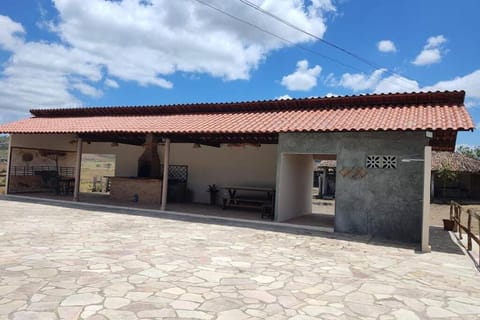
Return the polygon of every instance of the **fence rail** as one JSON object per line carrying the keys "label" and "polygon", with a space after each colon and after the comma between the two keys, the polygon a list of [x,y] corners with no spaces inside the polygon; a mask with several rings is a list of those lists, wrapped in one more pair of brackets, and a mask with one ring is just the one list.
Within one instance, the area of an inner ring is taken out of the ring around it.
{"label": "fence rail", "polygon": [[43,175],[48,172],[51,173],[51,172],[55,173],[60,176],[73,177],[74,175],[74,167],[70,167],[42,166],[12,166],[10,170],[10,176],[24,176]]}
{"label": "fence rail", "polygon": [[[454,223],[454,227],[453,231],[456,233],[458,229],[459,239],[463,239],[462,231],[466,232],[467,238],[467,250],[470,251],[472,250],[472,241],[474,241],[478,244],[479,248],[479,266],[480,264],[480,240],[479,235],[474,234],[472,230],[473,225],[472,220],[475,219],[477,220],[479,232],[480,232],[480,210],[470,209],[466,210],[466,212],[463,210],[461,205],[451,200],[450,209],[450,218]],[[462,213],[466,213],[467,217],[467,221],[466,226],[462,224]]]}

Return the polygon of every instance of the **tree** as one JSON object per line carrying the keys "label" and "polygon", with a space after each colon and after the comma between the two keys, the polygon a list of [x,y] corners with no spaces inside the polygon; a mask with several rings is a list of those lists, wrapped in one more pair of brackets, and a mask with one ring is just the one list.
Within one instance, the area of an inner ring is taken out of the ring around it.
{"label": "tree", "polygon": [[480,159],[480,146],[471,146],[461,145],[457,147],[456,151],[464,155],[471,157],[471,158]]}
{"label": "tree", "polygon": [[454,171],[452,171],[450,167],[446,164],[442,163],[442,165],[436,174],[438,178],[442,181],[442,198],[446,198],[446,185],[448,181],[452,181],[456,179],[457,175]]}

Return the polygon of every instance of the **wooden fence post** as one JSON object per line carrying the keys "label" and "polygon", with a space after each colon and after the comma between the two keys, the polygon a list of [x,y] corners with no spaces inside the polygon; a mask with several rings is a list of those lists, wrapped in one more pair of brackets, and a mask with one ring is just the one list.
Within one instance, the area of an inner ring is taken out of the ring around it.
{"label": "wooden fence post", "polygon": [[467,230],[468,228],[467,237],[467,250],[471,251],[472,249],[472,231],[471,224],[472,212],[471,214],[470,210],[467,210],[468,219],[467,222]]}

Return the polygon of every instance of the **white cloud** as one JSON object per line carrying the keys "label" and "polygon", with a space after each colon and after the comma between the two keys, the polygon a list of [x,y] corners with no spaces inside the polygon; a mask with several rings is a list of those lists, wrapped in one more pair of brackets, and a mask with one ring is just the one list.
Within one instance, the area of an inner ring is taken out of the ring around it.
{"label": "white cloud", "polygon": [[439,90],[464,90],[468,93],[468,97],[480,100],[480,69],[461,77],[456,77],[453,79],[445,81],[440,81],[432,86],[428,86],[423,89],[428,91]]}
{"label": "white cloud", "polygon": [[0,15],[0,48],[11,51],[20,43],[24,41],[19,37],[25,33],[24,29],[22,25],[13,21],[9,17]]}
{"label": "white cloud", "polygon": [[467,107],[480,106],[480,91],[477,89],[480,88],[480,69],[469,74],[448,80],[440,81],[432,85],[421,87],[418,82],[398,75],[391,75],[383,77],[385,69],[378,69],[370,75],[366,75],[362,73],[354,74],[347,73],[342,76],[340,81],[330,80],[330,86],[340,86],[356,91],[363,91],[367,90],[371,92],[378,93],[406,92],[419,91],[443,91],[464,90],[466,94],[465,104]]}
{"label": "white cloud", "polygon": [[393,41],[389,40],[383,40],[378,42],[377,47],[379,51],[387,53],[390,52],[396,52],[397,50],[397,49]]}
{"label": "white cloud", "polygon": [[119,84],[114,80],[109,78],[105,80],[105,85],[112,88],[119,88]]}
{"label": "white cloud", "polygon": [[[195,1],[152,0],[148,2],[135,0],[112,1],[96,0],[52,0],[58,14],[49,21],[44,13],[39,22],[45,32],[55,33],[62,41],[27,41],[23,38],[25,31],[22,25],[5,16],[0,16],[0,49],[6,50],[11,54],[10,58],[0,69],[0,111],[16,110],[24,112],[32,107],[74,106],[82,103],[76,96],[78,92],[95,97],[101,96],[102,79],[106,79],[103,85],[115,88],[119,85],[112,78],[125,81],[131,81],[143,86],[171,88],[175,85],[167,78],[177,72],[194,75],[201,73],[229,81],[249,78],[252,71],[274,50],[291,45],[202,5]],[[274,1],[260,0],[255,2],[266,10],[280,16],[306,30],[322,37],[326,30],[326,13],[336,11],[330,0],[315,0],[307,3],[297,0]],[[313,39],[237,1],[209,0],[211,4],[296,43],[313,42]]]}
{"label": "white cloud", "polygon": [[379,69],[374,71],[371,75],[366,75],[362,73],[353,74],[347,73],[343,74],[338,84],[343,87],[348,88],[354,91],[359,91],[368,90],[373,88],[377,86],[382,76],[386,69]]}
{"label": "white cloud", "polygon": [[289,100],[293,98],[287,94],[280,96],[275,98],[275,100]]}
{"label": "white cloud", "polygon": [[84,83],[74,83],[72,87],[80,92],[85,95],[88,96],[96,98],[100,97],[104,94],[103,93],[102,91],[97,89],[94,87]]}
{"label": "white cloud", "polygon": [[333,93],[330,92],[326,94],[325,97],[337,97],[340,95]]}
{"label": "white cloud", "polygon": [[444,50],[443,51],[442,45],[448,40],[442,35],[438,35],[440,36],[436,36],[428,38],[426,44],[421,52],[420,52],[412,63],[418,66],[422,66],[437,63],[441,61]]}
{"label": "white cloud", "polygon": [[427,39],[427,45],[426,43],[425,49],[430,49],[437,48],[441,45],[447,41],[447,39],[442,35],[438,35],[440,36],[433,36]]}
{"label": "white cloud", "polygon": [[307,60],[302,60],[297,62],[297,68],[295,72],[283,77],[281,83],[284,86],[289,90],[294,91],[307,91],[311,89],[317,85],[317,79],[320,74],[322,69],[319,65],[315,65],[314,67],[310,68]]}

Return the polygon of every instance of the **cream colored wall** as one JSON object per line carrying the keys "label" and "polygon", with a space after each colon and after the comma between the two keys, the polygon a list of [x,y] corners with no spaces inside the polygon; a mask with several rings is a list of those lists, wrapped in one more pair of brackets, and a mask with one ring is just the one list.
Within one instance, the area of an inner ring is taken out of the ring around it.
{"label": "cream colored wall", "polygon": [[18,147],[40,149],[45,149],[67,151],[76,151],[76,144],[70,142],[76,139],[75,135],[67,134],[63,134],[59,135],[55,134],[12,134],[12,147]]}
{"label": "cream colored wall", "polygon": [[[175,165],[187,165],[189,170],[188,173],[188,188],[193,191],[193,202],[209,203],[209,195],[206,191],[209,184],[224,185],[265,187],[275,187],[277,145],[263,145],[259,148],[251,146],[239,147],[230,147],[223,145],[219,148],[204,146],[200,148],[193,148],[193,144],[188,143],[184,144],[171,144],[170,160],[170,164]],[[163,146],[160,149],[160,159],[163,164]]]}
{"label": "cream colored wall", "polygon": [[312,201],[313,169],[314,163],[312,154],[281,154],[277,178],[277,192],[275,220],[280,222],[306,214],[311,214],[312,210]]}

